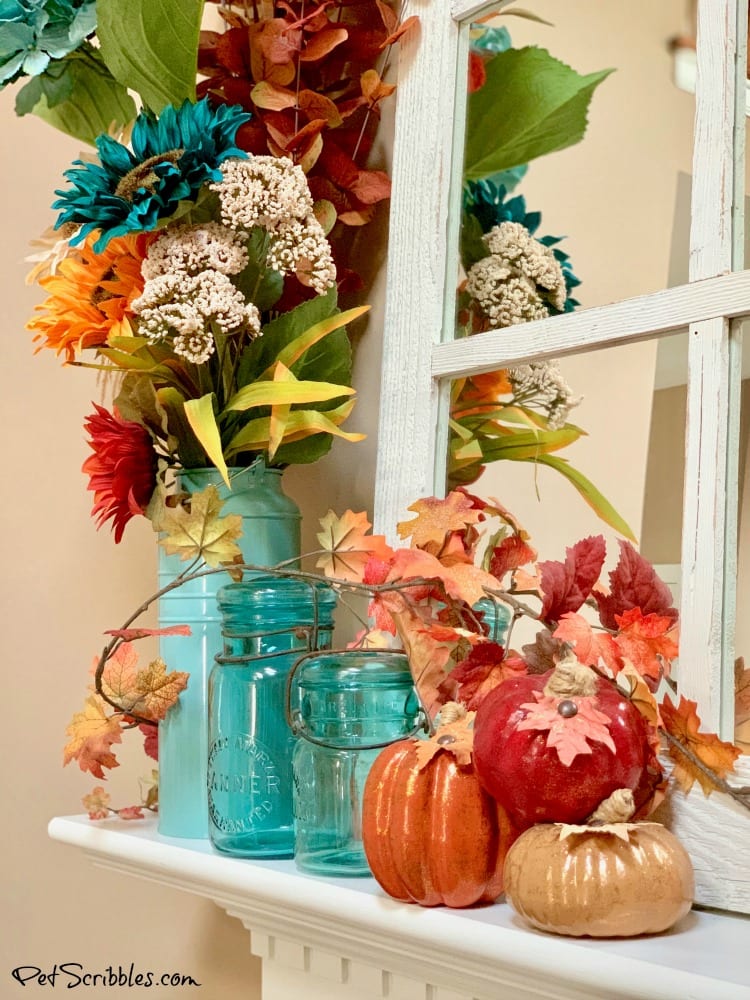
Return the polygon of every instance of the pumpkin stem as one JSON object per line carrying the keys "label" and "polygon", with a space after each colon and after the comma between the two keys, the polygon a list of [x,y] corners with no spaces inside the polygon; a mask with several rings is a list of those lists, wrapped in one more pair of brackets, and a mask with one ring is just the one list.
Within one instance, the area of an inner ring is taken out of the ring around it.
{"label": "pumpkin stem", "polygon": [[440,725],[446,725],[457,721],[466,717],[467,711],[463,704],[455,702],[448,702],[442,708],[440,712]]}
{"label": "pumpkin stem", "polygon": [[635,811],[635,805],[632,790],[624,788],[615,791],[601,803],[587,821],[587,824],[599,823],[604,824],[625,823],[630,820]]}
{"label": "pumpkin stem", "polygon": [[596,694],[597,684],[597,674],[590,668],[580,663],[573,653],[569,653],[558,663],[544,689],[544,695],[559,698],[575,696],[590,696]]}

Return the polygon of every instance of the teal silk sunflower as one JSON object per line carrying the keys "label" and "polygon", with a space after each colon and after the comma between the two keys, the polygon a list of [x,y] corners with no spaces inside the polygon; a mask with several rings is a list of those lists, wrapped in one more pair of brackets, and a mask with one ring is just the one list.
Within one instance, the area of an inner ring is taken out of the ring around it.
{"label": "teal silk sunflower", "polygon": [[0,88],[24,76],[37,76],[46,70],[51,60],[61,59],[77,48],[96,29],[96,13],[95,0],[0,0]]}
{"label": "teal silk sunflower", "polygon": [[247,154],[234,144],[237,129],[252,117],[239,106],[220,106],[214,110],[205,99],[197,103],[186,101],[178,108],[167,106],[159,117],[146,110],[136,117],[131,136],[131,149],[107,135],[100,135],[96,141],[100,163],[77,161],[64,175],[72,183],[69,189],[54,192],[61,197],[51,207],[61,210],[55,229],[66,223],[80,224],[81,228],[72,243],[80,243],[93,229],[102,231],[93,249],[100,253],[111,239],[134,232],[153,230],[159,221],[173,215],[182,201],[195,201],[204,183],[221,180],[220,164],[231,157],[246,158]]}

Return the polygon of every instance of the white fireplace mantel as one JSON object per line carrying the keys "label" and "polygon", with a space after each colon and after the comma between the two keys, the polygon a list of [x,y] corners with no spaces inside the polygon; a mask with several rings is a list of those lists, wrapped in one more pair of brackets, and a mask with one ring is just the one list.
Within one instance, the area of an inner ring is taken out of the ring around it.
{"label": "white fireplace mantel", "polygon": [[210,898],[252,931],[251,948],[263,961],[263,1000],[511,1000],[632,1000],[742,1000],[750,997],[750,918],[693,911],[670,933],[650,938],[597,941],[560,938],[531,931],[503,904],[471,910],[426,909],[389,900],[372,879],[323,879],[299,873],[291,861],[249,861],[218,855],[206,841],[182,841],[159,836],[153,821],[127,823],[116,819],[94,823],[81,816],[52,819],[49,829],[52,838],[82,849],[94,864]]}

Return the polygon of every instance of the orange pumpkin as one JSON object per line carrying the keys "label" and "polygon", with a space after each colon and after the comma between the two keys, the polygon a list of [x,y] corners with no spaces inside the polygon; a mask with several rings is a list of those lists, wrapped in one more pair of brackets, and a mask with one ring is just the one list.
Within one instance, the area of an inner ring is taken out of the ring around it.
{"label": "orange pumpkin", "polygon": [[398,900],[416,902],[423,906],[445,905],[458,908],[495,900],[503,891],[503,865],[507,851],[518,834],[503,809],[481,788],[471,761],[472,738],[471,715],[442,725],[429,740],[405,740],[392,745],[379,754],[371,769],[364,789],[362,825],[364,849],[373,875],[387,893]]}

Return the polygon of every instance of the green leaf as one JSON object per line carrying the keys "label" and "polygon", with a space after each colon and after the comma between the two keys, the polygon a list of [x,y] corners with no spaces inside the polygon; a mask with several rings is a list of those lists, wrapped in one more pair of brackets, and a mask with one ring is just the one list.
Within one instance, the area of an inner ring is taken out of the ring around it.
{"label": "green leaf", "polygon": [[[338,426],[350,413],[354,403],[348,402],[343,404],[334,411],[330,411],[326,414],[313,410],[298,410],[290,412],[284,436],[284,444],[294,442],[315,434],[323,433],[338,436],[350,441],[360,441],[365,435],[341,431]],[[228,444],[226,449],[227,457],[242,451],[256,451],[265,449],[270,435],[270,417],[261,417],[246,424]],[[279,464],[285,464],[279,456],[282,451],[280,447],[275,461]]]}
{"label": "green leaf", "polygon": [[[281,353],[287,345],[315,324],[333,315],[337,307],[336,289],[331,289],[327,294],[309,300],[282,314],[264,326],[262,336],[255,339],[243,353],[238,372],[237,384],[246,385],[261,377]],[[295,369],[295,375],[299,376],[299,371]]]}
{"label": "green leaf", "polygon": [[477,180],[575,144],[583,138],[587,123],[587,110],[594,90],[613,70],[605,70],[582,76],[541,48],[525,47],[500,53],[486,63],[487,78],[484,85],[469,96],[464,174],[466,180]]}
{"label": "green leaf", "polygon": [[568,460],[556,456],[542,455],[536,460],[541,464],[549,466],[562,474],[577,490],[586,502],[602,520],[631,541],[637,542],[636,537],[627,523],[597,488],[581,473],[570,465]]}
{"label": "green leaf", "polygon": [[197,53],[204,0],[97,0],[98,35],[104,60],[118,82],[138,93],[147,107],[158,113],[168,104],[180,105],[185,99],[195,100]]}
{"label": "green leaf", "polygon": [[312,346],[316,344],[331,333],[345,326],[363,315],[370,310],[370,306],[362,306],[340,313],[314,324],[282,350],[276,359],[291,369]]}
{"label": "green leaf", "polygon": [[224,458],[220,432],[214,412],[215,394],[209,393],[198,399],[189,399],[184,404],[184,411],[191,428],[205,450],[206,454],[221,474],[227,486],[231,488],[227,466]]}
{"label": "green leaf", "polygon": [[[21,90],[17,96],[16,109],[19,114],[32,112],[57,129],[92,146],[97,136],[108,131],[112,125],[120,129],[136,116],[136,106],[124,87],[116,81],[103,62],[97,50],[86,44],[55,65],[55,69],[37,78]],[[30,87],[35,81],[39,86]]]}
{"label": "green leaf", "polygon": [[578,439],[583,432],[573,425],[567,425],[555,431],[524,431],[514,432],[506,436],[491,439],[486,443],[482,443],[483,458],[485,462],[497,461],[502,459],[521,460],[533,460],[538,459],[550,452],[566,447]]}
{"label": "green leaf", "polygon": [[266,261],[269,243],[268,233],[262,227],[254,227],[247,243],[249,263],[244,270],[233,278],[233,282],[243,293],[246,299],[254,303],[262,313],[271,309],[282,295],[284,280],[281,274],[267,266]]}
{"label": "green leaf", "polygon": [[171,440],[175,441],[174,450],[184,468],[199,468],[206,464],[205,451],[196,437],[186,416],[184,407],[185,398],[178,389],[170,386],[161,388],[156,391],[157,401],[166,414],[167,422],[167,429]]}
{"label": "green leaf", "polygon": [[466,272],[480,260],[488,256],[489,252],[482,238],[484,234],[481,224],[475,215],[464,212],[460,237],[460,254],[463,267]]}
{"label": "green leaf", "polygon": [[245,386],[230,399],[226,406],[226,411],[244,411],[253,407],[283,404],[298,404],[322,402],[354,394],[354,390],[347,386],[315,381],[272,381],[268,380]]}

